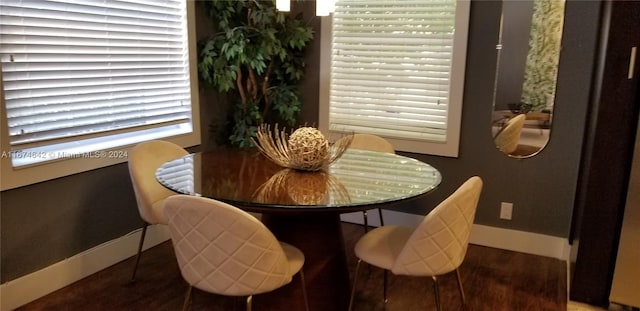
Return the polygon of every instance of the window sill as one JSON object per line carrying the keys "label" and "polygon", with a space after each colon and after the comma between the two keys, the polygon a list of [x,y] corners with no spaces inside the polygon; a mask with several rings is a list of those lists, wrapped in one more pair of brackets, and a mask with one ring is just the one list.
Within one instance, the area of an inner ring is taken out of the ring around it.
{"label": "window sill", "polygon": [[0,166],[2,173],[0,179],[0,190],[3,191],[83,172],[104,167],[127,162],[130,149],[138,142],[155,139],[163,139],[177,144],[185,148],[200,145],[200,133],[189,130],[186,134],[184,130],[172,133],[170,138],[166,131],[162,134],[158,132],[132,137],[122,137],[116,144],[112,143],[106,145],[96,141],[83,143],[75,142],[77,148],[50,150],[40,150],[36,148],[26,150],[5,152],[0,153]]}

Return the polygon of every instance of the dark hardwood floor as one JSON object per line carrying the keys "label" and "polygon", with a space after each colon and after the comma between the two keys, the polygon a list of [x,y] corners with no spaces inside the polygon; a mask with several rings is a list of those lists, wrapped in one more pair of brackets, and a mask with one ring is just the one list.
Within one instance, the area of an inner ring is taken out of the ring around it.
{"label": "dark hardwood floor", "polygon": [[[566,310],[567,295],[566,290],[566,264],[561,260],[486,247],[470,245],[460,271],[467,299],[466,310],[507,311],[519,311]],[[142,256],[136,282],[129,281],[133,266],[133,257],[24,306],[16,310],[110,310],[181,310],[187,286],[180,274],[170,242],[166,242],[146,251]],[[430,278],[410,278],[390,275],[387,307],[382,302],[382,270],[364,267],[361,271],[354,310],[381,310],[394,311],[435,310],[435,302]],[[194,290],[191,310],[244,310],[243,302],[239,299],[220,296]],[[440,277],[440,291],[443,310],[462,310],[454,273]],[[355,267],[356,260],[352,251],[354,243],[363,233],[362,226],[344,223],[343,230],[351,274]],[[253,310],[263,310],[260,303],[269,296],[254,296]]]}

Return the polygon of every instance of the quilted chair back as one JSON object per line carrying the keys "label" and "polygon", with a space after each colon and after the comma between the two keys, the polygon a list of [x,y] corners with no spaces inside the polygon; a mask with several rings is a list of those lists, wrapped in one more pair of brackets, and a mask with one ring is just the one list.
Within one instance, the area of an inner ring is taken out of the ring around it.
{"label": "quilted chair back", "polygon": [[[349,148],[359,149],[366,150],[384,152],[391,153],[395,153],[395,149],[391,143],[382,137],[370,134],[353,134],[353,138]],[[345,139],[344,137],[340,139]]]}
{"label": "quilted chair back", "polygon": [[526,118],[526,114],[519,114],[508,121],[506,126],[497,134],[494,140],[495,144],[499,150],[505,153],[510,154],[516,151],[519,142],[522,129]]}
{"label": "quilted chair back", "polygon": [[268,292],[289,283],[292,278],[286,256],[279,242],[267,227],[253,216],[231,205],[211,199],[201,197],[182,195],[175,195],[165,200],[165,211],[175,252],[183,278],[192,286],[211,293],[230,296],[248,296]]}
{"label": "quilted chair back", "polygon": [[480,177],[474,176],[469,179],[452,194],[427,215],[411,235],[394,263],[391,271],[395,274],[417,276],[433,276],[445,274],[458,268],[462,262],[466,254],[470,233],[483,183]]}
{"label": "quilted chair back", "polygon": [[158,140],[153,140],[138,144],[133,148],[129,154],[128,166],[133,186],[140,215],[147,223],[154,224],[166,224],[162,208],[162,200],[176,193],[161,185],[155,178],[155,172],[159,166],[166,162],[183,156],[189,153],[181,147],[170,142]]}

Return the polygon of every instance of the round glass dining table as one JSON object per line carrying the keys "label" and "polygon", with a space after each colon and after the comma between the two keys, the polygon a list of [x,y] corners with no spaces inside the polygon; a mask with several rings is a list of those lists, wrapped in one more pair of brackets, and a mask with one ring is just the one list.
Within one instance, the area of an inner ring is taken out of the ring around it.
{"label": "round glass dining table", "polygon": [[[207,197],[228,203],[250,212],[262,213],[261,219],[278,239],[298,247],[305,255],[304,270],[309,302],[311,310],[347,310],[350,292],[348,271],[339,214],[390,206],[425,195],[441,183],[441,173],[429,164],[407,157],[395,154],[353,149],[349,149],[336,161],[324,170],[313,172],[298,171],[281,167],[267,159],[255,148],[243,149],[221,148],[206,152],[194,153],[165,163],[156,170],[156,179],[166,187],[178,193]],[[300,287],[293,285],[254,298],[262,310],[294,310],[303,305]]]}

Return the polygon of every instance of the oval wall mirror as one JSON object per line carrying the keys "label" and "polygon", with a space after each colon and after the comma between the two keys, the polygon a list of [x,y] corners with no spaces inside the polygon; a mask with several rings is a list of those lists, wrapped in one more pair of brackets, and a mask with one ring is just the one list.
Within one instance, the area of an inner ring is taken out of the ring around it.
{"label": "oval wall mirror", "polygon": [[498,54],[492,118],[492,136],[497,149],[510,157],[523,158],[530,157],[541,151],[547,143],[552,126],[558,67],[564,17],[565,0],[524,0],[522,1],[503,1],[500,39],[496,47]]}

